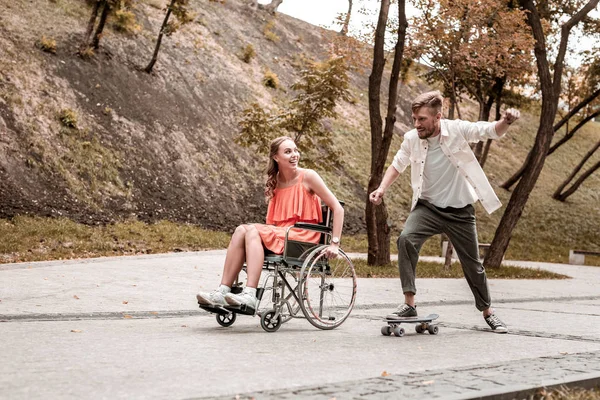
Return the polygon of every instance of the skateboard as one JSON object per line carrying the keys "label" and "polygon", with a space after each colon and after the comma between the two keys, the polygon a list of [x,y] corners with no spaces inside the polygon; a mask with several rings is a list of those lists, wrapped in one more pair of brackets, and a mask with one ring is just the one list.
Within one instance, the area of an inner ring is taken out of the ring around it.
{"label": "skateboard", "polygon": [[431,314],[425,317],[409,317],[393,319],[385,318],[383,319],[388,325],[381,327],[381,333],[386,336],[393,334],[398,337],[405,335],[405,329],[400,325],[404,323],[411,323],[416,324],[415,331],[422,334],[426,331],[433,335],[438,334],[439,330],[438,326],[430,323],[440,316],[436,314]]}

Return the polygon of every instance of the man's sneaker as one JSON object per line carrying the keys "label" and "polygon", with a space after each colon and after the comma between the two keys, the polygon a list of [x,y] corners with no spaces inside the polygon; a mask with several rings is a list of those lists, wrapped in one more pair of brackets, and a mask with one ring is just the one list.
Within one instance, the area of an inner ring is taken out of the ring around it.
{"label": "man's sneaker", "polygon": [[240,307],[244,305],[249,308],[256,309],[258,301],[255,295],[244,289],[242,293],[238,294],[228,293],[224,296],[224,298],[228,305],[234,307]]}
{"label": "man's sneaker", "polygon": [[495,314],[492,314],[484,318],[485,320],[488,325],[489,325],[493,332],[500,333],[507,333],[508,331],[507,325],[503,323]]}
{"label": "man's sneaker", "polygon": [[206,306],[227,306],[228,304],[225,299],[225,294],[219,288],[211,292],[199,292],[196,296],[198,304]]}
{"label": "man's sneaker", "polygon": [[403,304],[399,306],[397,310],[390,314],[385,317],[388,319],[402,318],[413,317],[417,317],[417,313],[416,306],[411,306],[407,304]]}

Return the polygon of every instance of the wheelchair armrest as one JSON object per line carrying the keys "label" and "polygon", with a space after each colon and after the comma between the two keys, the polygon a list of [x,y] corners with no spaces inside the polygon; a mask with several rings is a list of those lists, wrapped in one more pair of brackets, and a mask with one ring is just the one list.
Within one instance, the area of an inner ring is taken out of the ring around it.
{"label": "wheelchair armrest", "polygon": [[304,223],[299,222],[294,225],[294,228],[298,228],[310,230],[322,233],[328,233],[332,232],[332,228],[316,224]]}

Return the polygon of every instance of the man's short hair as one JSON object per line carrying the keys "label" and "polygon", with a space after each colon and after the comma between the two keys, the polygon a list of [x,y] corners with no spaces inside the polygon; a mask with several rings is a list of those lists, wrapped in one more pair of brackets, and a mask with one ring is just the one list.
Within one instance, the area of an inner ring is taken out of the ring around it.
{"label": "man's short hair", "polygon": [[424,93],[415,98],[412,103],[411,108],[414,113],[424,106],[433,109],[436,113],[442,111],[443,97],[440,91],[438,90]]}

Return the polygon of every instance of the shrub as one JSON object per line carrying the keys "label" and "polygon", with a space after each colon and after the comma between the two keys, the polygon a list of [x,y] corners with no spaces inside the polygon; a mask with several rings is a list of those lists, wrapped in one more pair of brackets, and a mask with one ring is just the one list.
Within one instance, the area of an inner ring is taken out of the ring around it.
{"label": "shrub", "polygon": [[267,87],[274,88],[272,89],[277,89],[279,86],[279,80],[277,75],[273,72],[267,69],[264,74],[263,80],[263,84]]}
{"label": "shrub", "polygon": [[256,54],[255,50],[252,44],[248,44],[243,50],[242,59],[245,63],[250,63],[253,58],[255,58]]}
{"label": "shrub", "polygon": [[72,128],[77,129],[77,114],[71,109],[67,108],[62,110],[61,110],[59,114],[59,119],[63,126],[67,127],[68,128]]}
{"label": "shrub", "polygon": [[91,47],[87,47],[83,50],[80,50],[78,54],[79,54],[80,57],[84,59],[88,59],[92,58],[95,54],[93,48]]}
{"label": "shrub", "polygon": [[263,31],[265,38],[270,41],[276,43],[280,41],[280,38],[273,32],[274,22],[271,20],[264,25]]}
{"label": "shrub", "polygon": [[38,45],[42,51],[54,54],[56,53],[56,41],[52,38],[48,38],[44,36],[41,36],[43,37],[39,40]]}
{"label": "shrub", "polygon": [[115,30],[124,33],[132,34],[136,33],[141,29],[140,25],[136,24],[136,19],[135,14],[131,11],[124,9],[118,9],[114,15],[113,26]]}

